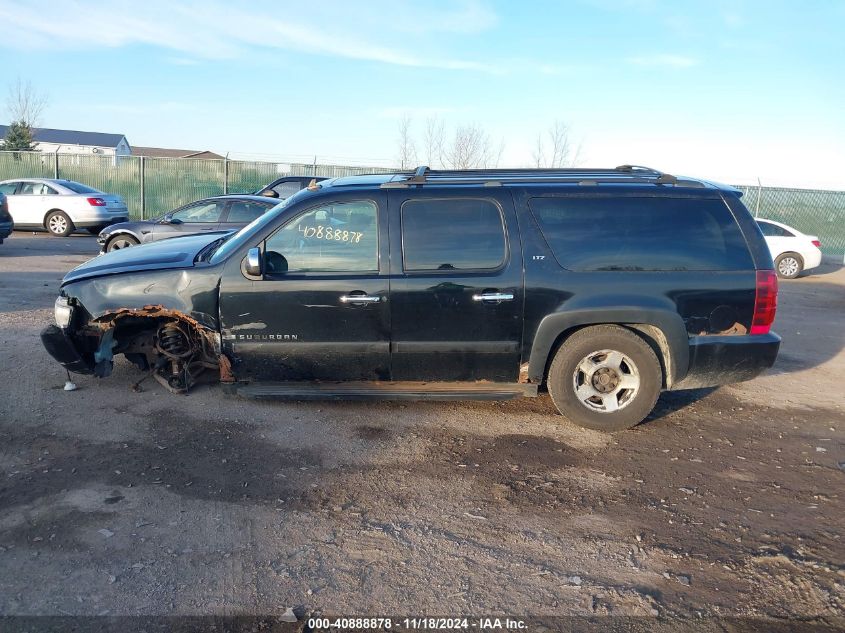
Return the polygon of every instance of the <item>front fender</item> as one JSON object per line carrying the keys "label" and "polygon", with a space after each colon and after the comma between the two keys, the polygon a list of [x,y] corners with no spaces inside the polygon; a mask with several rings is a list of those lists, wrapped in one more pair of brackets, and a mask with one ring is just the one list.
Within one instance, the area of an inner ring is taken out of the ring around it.
{"label": "front fender", "polygon": [[219,331],[218,300],[219,271],[211,269],[203,270],[194,268],[182,270],[160,270],[114,274],[72,282],[64,285],[62,290],[65,295],[74,299],[96,320],[124,310],[143,310],[151,306],[181,313],[196,321],[199,325],[215,331]]}
{"label": "front fender", "polygon": [[[658,306],[619,305],[617,304],[574,308],[548,315],[540,322],[532,344],[529,360],[529,379],[533,382],[542,382],[553,346],[561,335],[583,326],[603,324],[616,324],[632,326],[650,326],[659,330],[665,340],[666,383],[668,387],[685,377],[689,366],[689,345],[687,332],[683,320],[675,310]],[[662,349],[664,341],[656,340],[657,345]]]}

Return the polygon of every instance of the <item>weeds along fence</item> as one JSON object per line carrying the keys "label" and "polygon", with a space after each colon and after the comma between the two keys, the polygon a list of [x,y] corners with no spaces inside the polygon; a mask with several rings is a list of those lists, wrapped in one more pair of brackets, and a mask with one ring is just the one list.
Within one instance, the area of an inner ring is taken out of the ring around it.
{"label": "weeds along fence", "polygon": [[[278,178],[287,175],[308,175],[330,177],[392,172],[396,170],[380,167],[363,167],[323,164],[236,161],[216,159],[198,159],[127,157],[29,152],[0,152],[0,180],[29,177],[62,178],[78,181],[107,192],[121,195],[126,201],[132,218],[148,218],[157,216],[193,200],[225,193],[246,193],[255,191]],[[805,233],[817,235],[821,238],[823,253],[842,258],[845,253],[845,191],[837,191],[748,186],[737,186],[744,193],[743,201],[753,214],[785,223]]]}
{"label": "weeds along fence", "polygon": [[118,157],[81,154],[64,154],[33,152],[0,152],[0,180],[31,177],[58,178],[78,181],[106,192],[120,195],[126,200],[131,218],[153,218],[186,203],[205,197],[227,193],[248,193],[256,191],[276,179],[288,175],[297,175],[333,177],[378,173],[393,173],[394,169],[321,164],[256,162],[219,159],[154,158],[129,156]]}

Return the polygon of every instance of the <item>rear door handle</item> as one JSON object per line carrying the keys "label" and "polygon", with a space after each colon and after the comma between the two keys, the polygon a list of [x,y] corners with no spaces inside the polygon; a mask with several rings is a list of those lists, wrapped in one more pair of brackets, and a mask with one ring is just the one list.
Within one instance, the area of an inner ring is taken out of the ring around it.
{"label": "rear door handle", "polygon": [[484,292],[484,293],[472,295],[473,301],[488,302],[493,302],[512,301],[514,297],[513,293],[491,292]]}
{"label": "rear door handle", "polygon": [[372,304],[382,302],[382,296],[358,295],[342,295],[340,298],[340,302],[344,304]]}

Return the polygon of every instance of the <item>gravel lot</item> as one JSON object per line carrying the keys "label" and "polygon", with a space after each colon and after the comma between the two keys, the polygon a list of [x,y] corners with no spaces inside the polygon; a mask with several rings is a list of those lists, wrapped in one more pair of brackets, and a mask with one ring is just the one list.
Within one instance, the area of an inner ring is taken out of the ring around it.
{"label": "gravel lot", "polygon": [[300,613],[425,615],[430,614],[754,616],[832,625],[845,616],[845,350],[845,269],[824,268],[812,275],[783,283],[776,329],[785,339],[774,370],[753,382],[718,389],[663,394],[652,417],[637,429],[612,436],[578,429],[556,414],[548,396],[504,403],[277,403],[239,400],[207,385],[180,398],[148,380],[140,394],[129,388],[139,375],[122,357],[109,380],[77,376],[78,391],[63,392],[65,374],[43,349],[37,334],[52,318],[52,306],[62,274],[98,251],[93,237],[54,238],[18,232],[0,247],[0,602],[1,615],[188,614],[277,614],[292,606]]}

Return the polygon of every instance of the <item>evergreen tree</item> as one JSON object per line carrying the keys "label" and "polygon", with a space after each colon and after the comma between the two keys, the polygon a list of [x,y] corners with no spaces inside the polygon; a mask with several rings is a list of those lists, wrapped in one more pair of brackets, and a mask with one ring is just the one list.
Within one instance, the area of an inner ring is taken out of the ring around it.
{"label": "evergreen tree", "polygon": [[32,128],[24,121],[20,120],[11,123],[8,128],[5,138],[3,139],[2,150],[7,151],[35,151]]}

